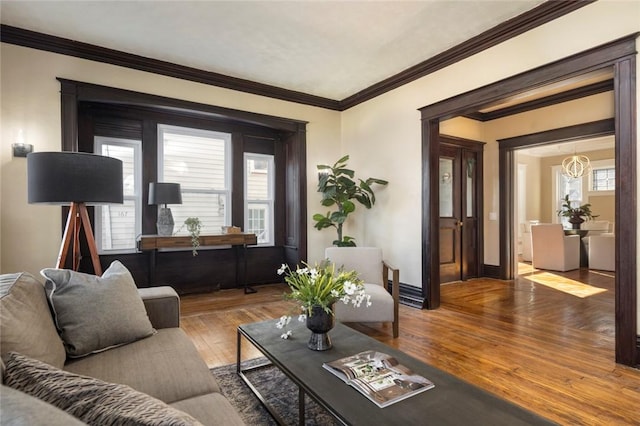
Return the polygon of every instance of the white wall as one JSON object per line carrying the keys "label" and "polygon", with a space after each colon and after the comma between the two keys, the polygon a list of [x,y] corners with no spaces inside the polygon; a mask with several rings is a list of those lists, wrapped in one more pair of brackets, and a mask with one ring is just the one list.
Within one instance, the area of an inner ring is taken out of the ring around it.
{"label": "white wall", "polygon": [[[2,58],[0,82],[2,95],[1,116],[2,121],[0,156],[1,172],[0,195],[1,231],[0,255],[2,272],[28,271],[37,275],[42,268],[54,266],[61,239],[59,207],[28,204],[26,194],[26,158],[12,158],[11,147],[21,129],[26,143],[34,144],[34,151],[59,151],[61,146],[60,98],[58,77],[237,109],[307,121],[307,160],[309,165],[335,160],[335,153],[340,152],[340,112],[296,104],[124,68],[2,43],[0,53]],[[332,238],[328,233],[320,233],[312,228],[313,206],[319,205],[320,196],[316,191],[315,166],[310,166],[308,185],[309,258],[313,261],[322,258],[324,247],[331,244]]]}
{"label": "white wall", "polygon": [[[384,170],[378,175],[390,181],[388,190],[374,210],[362,215],[358,230],[359,241],[385,248],[385,257],[401,269],[401,281],[416,286],[421,286],[421,141],[419,108],[501,80],[631,34],[640,30],[640,2],[599,1],[439,71],[343,112],[342,125],[343,152],[352,154],[355,169],[372,173],[376,170]],[[464,123],[448,124],[441,132],[450,134],[461,125],[464,129],[462,136],[489,142],[485,148],[485,216],[488,221],[488,211],[498,212],[498,149],[494,139],[514,135],[504,133],[497,129],[479,129]],[[497,265],[498,231],[497,222],[485,223],[485,262]],[[581,113],[580,117],[570,116],[559,117],[557,122],[572,123],[590,121]],[[518,128],[528,127],[532,133],[539,127],[535,121],[531,121]]]}

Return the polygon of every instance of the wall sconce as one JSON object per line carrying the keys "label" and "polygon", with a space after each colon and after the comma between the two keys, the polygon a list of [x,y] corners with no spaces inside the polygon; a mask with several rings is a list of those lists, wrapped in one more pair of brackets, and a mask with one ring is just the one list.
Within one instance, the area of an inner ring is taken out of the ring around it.
{"label": "wall sconce", "polygon": [[18,129],[17,135],[15,139],[17,141],[12,144],[12,149],[13,157],[27,157],[27,155],[33,151],[33,145],[24,143],[24,134],[22,129]]}
{"label": "wall sconce", "polygon": [[12,145],[13,157],[27,157],[27,154],[31,153],[33,150],[33,146],[32,144],[20,143],[13,143]]}

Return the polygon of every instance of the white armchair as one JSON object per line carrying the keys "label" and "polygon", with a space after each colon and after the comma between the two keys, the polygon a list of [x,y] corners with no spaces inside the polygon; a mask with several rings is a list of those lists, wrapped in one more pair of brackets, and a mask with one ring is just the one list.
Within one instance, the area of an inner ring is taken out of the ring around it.
{"label": "white armchair", "polygon": [[532,261],[531,234],[531,226],[539,224],[539,220],[531,220],[527,223],[521,224],[522,228],[522,260],[528,262]]}
{"label": "white armchair", "polygon": [[615,236],[611,233],[604,233],[599,235],[591,236],[589,238],[588,254],[589,258],[589,268],[592,269],[610,271],[615,271]]}
{"label": "white armchair", "polygon": [[568,271],[580,268],[580,235],[565,235],[561,224],[540,224],[531,226],[532,246],[532,266],[537,269],[544,269],[560,271]]}
{"label": "white armchair", "polygon": [[[398,323],[399,295],[399,270],[383,261],[381,249],[373,247],[330,247],[325,250],[325,257],[338,268],[343,266],[345,270],[354,270],[358,272],[360,277],[364,282],[366,293],[371,296],[372,306],[367,308],[364,304],[358,308],[340,303],[335,304],[335,317],[342,322],[392,322],[394,338],[398,337],[399,331]],[[389,290],[389,272],[392,272],[392,282]]]}
{"label": "white armchair", "polygon": [[581,224],[581,229],[589,231],[589,236],[599,235],[605,233],[610,233],[610,222],[608,221],[589,220]]}

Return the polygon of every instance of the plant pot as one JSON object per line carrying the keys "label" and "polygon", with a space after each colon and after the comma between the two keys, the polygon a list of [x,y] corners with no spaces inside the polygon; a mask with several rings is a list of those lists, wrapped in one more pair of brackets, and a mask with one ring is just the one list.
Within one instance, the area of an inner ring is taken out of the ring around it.
{"label": "plant pot", "polygon": [[571,216],[568,220],[572,225],[572,229],[580,229],[580,225],[585,221],[581,216]]}
{"label": "plant pot", "polygon": [[334,314],[325,312],[321,306],[312,306],[311,315],[307,317],[306,324],[307,328],[312,332],[307,347],[313,350],[322,351],[330,349],[332,345],[328,332],[334,327]]}

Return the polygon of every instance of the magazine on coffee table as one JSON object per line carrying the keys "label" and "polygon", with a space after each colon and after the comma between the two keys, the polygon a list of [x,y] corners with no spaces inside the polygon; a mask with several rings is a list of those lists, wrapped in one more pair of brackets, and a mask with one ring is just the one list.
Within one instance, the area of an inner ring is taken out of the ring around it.
{"label": "magazine on coffee table", "polygon": [[433,383],[427,379],[414,373],[409,369],[401,364],[393,357],[380,352],[370,350],[323,364],[323,367],[357,390],[380,407],[385,407],[434,387]]}

